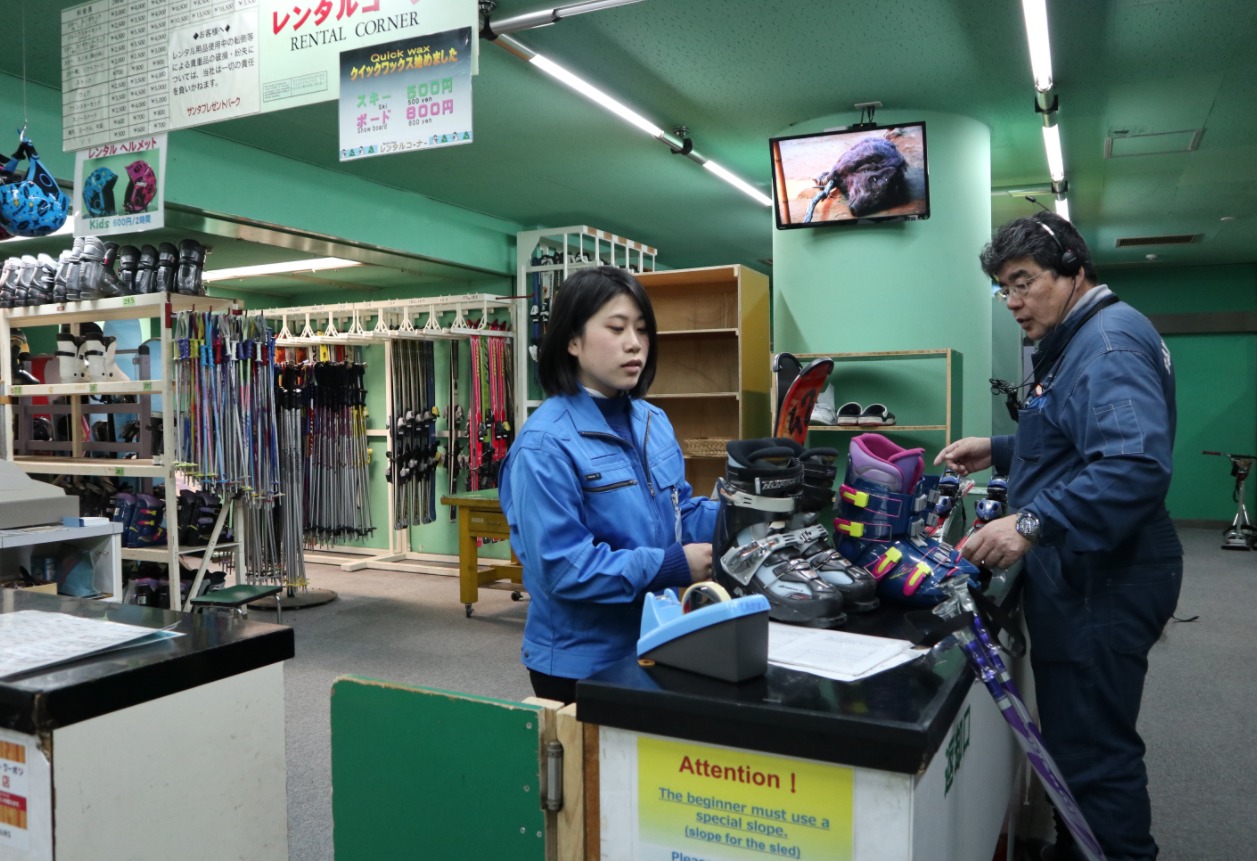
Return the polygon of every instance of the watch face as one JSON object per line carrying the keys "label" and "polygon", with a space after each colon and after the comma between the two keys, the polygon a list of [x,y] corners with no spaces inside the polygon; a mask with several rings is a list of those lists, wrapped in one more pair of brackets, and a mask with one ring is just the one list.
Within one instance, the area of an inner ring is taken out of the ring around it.
{"label": "watch face", "polygon": [[1038,518],[1034,515],[1028,512],[1024,512],[1018,516],[1016,523],[1016,529],[1018,533],[1028,538],[1034,538],[1038,537],[1040,524]]}

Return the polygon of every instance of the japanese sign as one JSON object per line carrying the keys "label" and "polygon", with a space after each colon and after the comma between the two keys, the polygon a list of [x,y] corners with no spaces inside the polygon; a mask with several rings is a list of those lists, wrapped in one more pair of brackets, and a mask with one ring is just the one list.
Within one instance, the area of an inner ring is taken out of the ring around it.
{"label": "japanese sign", "polygon": [[638,775],[638,858],[659,861],[690,857],[711,861],[740,861],[758,855],[825,861],[850,861],[853,857],[853,771],[848,767],[643,736],[637,739]]}
{"label": "japanese sign", "polygon": [[414,39],[345,52],[341,55],[340,108],[340,161],[414,150],[472,142],[470,47],[473,40],[471,28],[463,28]]}
{"label": "japanese sign", "polygon": [[[251,114],[337,99],[339,95],[339,56],[342,51],[464,27],[477,31],[477,0],[94,0],[61,10],[63,149],[71,151]],[[478,39],[471,40],[471,74],[476,74]]]}
{"label": "japanese sign", "polygon": [[25,850],[29,845],[29,831],[28,812],[29,796],[27,754],[27,745],[0,738],[0,845]]}
{"label": "japanese sign", "polygon": [[170,34],[235,15],[256,30],[257,0],[93,0],[61,11],[63,132],[63,148],[68,151],[165,132],[178,126],[171,124]]}
{"label": "japanese sign", "polygon": [[257,17],[254,9],[237,9],[222,17],[205,20],[169,31],[169,84],[172,128],[184,128],[257,113],[259,109]]}
{"label": "japanese sign", "polygon": [[76,152],[74,184],[75,236],[106,235],[143,231],[164,226],[164,196],[167,135],[163,133],[90,147]]}
{"label": "japanese sign", "polygon": [[[477,33],[478,7],[475,0],[285,0],[262,0],[259,12],[262,111],[270,111],[339,98],[341,53],[465,27]],[[471,75],[476,72],[479,39],[473,39],[467,55]]]}

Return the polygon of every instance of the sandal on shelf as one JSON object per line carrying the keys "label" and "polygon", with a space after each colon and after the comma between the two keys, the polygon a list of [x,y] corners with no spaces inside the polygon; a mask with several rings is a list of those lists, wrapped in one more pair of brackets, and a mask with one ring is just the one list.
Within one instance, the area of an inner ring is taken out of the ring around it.
{"label": "sandal on shelf", "polygon": [[896,416],[890,412],[884,404],[877,403],[869,405],[859,416],[858,424],[862,426],[890,426],[896,424]]}
{"label": "sandal on shelf", "polygon": [[840,407],[837,412],[837,425],[841,426],[846,425],[857,425],[861,423],[860,418],[863,412],[863,408],[859,403],[853,402],[847,402]]}

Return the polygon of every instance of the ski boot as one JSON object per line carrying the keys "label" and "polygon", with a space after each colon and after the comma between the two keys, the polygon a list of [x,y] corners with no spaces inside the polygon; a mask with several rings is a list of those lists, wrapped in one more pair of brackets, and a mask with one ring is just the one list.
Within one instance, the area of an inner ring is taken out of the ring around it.
{"label": "ski boot", "polygon": [[154,292],[155,271],[158,263],[158,251],[154,246],[146,244],[141,247],[134,279],[133,290],[134,294],[148,294]]}
{"label": "ski boot", "polygon": [[67,301],[78,301],[85,297],[81,296],[80,278],[81,272],[81,258],[85,237],[75,237],[66,262],[65,273],[65,292]]}
{"label": "ski boot", "polygon": [[32,304],[29,299],[31,288],[38,270],[38,259],[32,255],[23,255],[20,259],[16,282],[16,288],[14,296],[14,307],[25,307]]}
{"label": "ski boot", "polygon": [[865,567],[878,581],[878,593],[883,599],[918,606],[931,606],[948,597],[943,587],[946,580],[957,577],[977,583],[978,569],[949,546],[925,535],[926,515],[937,501],[937,476],[924,475],[923,448],[905,450],[879,434],[861,434],[850,442],[846,480],[839,490],[839,516],[835,518],[835,536],[840,535],[838,550],[850,560]]}
{"label": "ski boot", "polygon": [[129,377],[118,367],[116,355],[117,342],[115,336],[100,336],[93,340],[86,354],[87,365],[86,380],[94,382],[114,382],[129,381]]}
{"label": "ski boot", "polygon": [[0,271],[0,308],[9,309],[14,308],[15,287],[10,284],[10,280],[20,269],[20,259],[16,257],[8,257],[4,262],[2,271]]}
{"label": "ski boot", "polygon": [[131,540],[131,530],[138,508],[138,500],[134,494],[125,492],[119,492],[114,497],[112,504],[111,522],[122,523],[122,541],[124,547],[132,547]]}
{"label": "ski boot", "polygon": [[205,248],[198,242],[191,239],[185,239],[179,243],[178,268],[175,274],[175,288],[178,293],[189,295],[204,295],[204,287],[202,281],[202,275],[205,258]]}
{"label": "ski boot", "polygon": [[777,445],[775,440],[733,440],[728,445],[727,475],[716,483],[720,505],[713,543],[713,569],[716,581],[735,596],[762,594],[770,601],[770,618],[784,622],[830,628],[846,621],[841,592],[821,578],[802,555],[803,548],[812,544],[826,533],[822,525],[800,530],[790,529],[790,519],[796,512],[803,487],[803,466],[790,448]]}
{"label": "ski boot", "polygon": [[141,493],[136,495],[137,507],[133,520],[128,532],[131,547],[140,547],[163,546],[167,543],[166,530],[163,525],[165,510],[165,503],[160,497],[150,494]]}
{"label": "ski boot", "polygon": [[58,363],[59,379],[61,383],[71,383],[84,381],[84,367],[80,358],[80,351],[82,339],[66,330],[57,334],[57,345],[56,356]]}
{"label": "ski boot", "polygon": [[136,286],[139,264],[140,250],[130,244],[118,248],[116,253],[118,265],[117,280],[123,295],[133,295],[137,292]]}
{"label": "ski boot", "polygon": [[175,275],[178,259],[178,250],[176,246],[168,242],[161,242],[158,248],[157,267],[154,275],[153,292],[170,292],[174,290]]}
{"label": "ski boot", "polygon": [[48,254],[41,253],[37,256],[37,260],[28,289],[27,304],[32,305],[51,304],[54,300],[57,263]]}
{"label": "ski boot", "polygon": [[842,594],[844,611],[859,613],[875,610],[880,605],[876,593],[876,581],[868,571],[846,559],[835,549],[831,535],[823,526],[816,530],[822,509],[834,506],[834,485],[837,473],[835,462],[839,452],[831,448],[806,448],[787,437],[769,441],[792,449],[803,466],[803,486],[798,508],[789,524],[789,530],[806,531],[810,539],[802,546],[802,555],[817,572],[821,579],[833,586]]}

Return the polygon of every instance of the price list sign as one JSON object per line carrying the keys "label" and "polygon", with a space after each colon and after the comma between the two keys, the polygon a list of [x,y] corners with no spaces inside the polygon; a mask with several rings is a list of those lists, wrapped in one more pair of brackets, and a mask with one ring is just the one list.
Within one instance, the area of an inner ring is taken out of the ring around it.
{"label": "price list sign", "polygon": [[63,121],[63,149],[69,151],[166,132],[190,123],[174,121],[172,110],[171,32],[182,32],[215,19],[247,11],[255,20],[257,0],[94,0],[61,11],[61,44]]}

